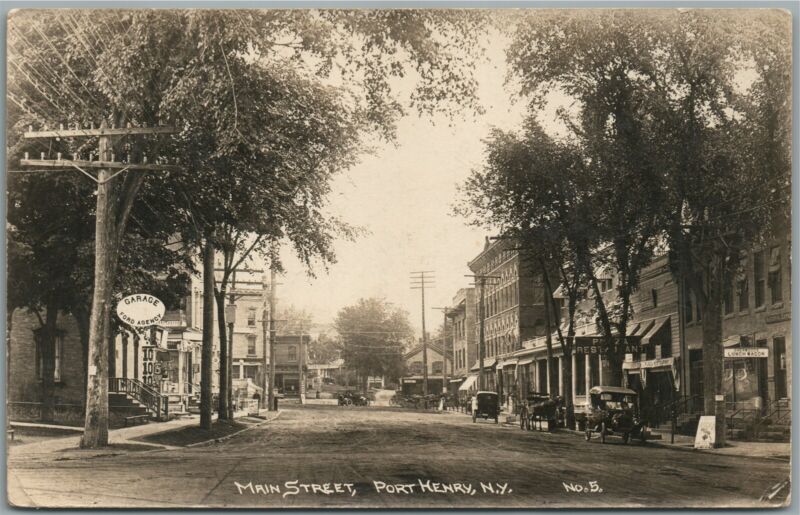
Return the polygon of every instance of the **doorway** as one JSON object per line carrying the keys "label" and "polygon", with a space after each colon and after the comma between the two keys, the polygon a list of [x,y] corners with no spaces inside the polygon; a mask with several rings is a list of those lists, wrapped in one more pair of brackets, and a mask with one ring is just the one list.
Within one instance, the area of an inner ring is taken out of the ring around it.
{"label": "doorway", "polygon": [[775,394],[775,400],[785,398],[787,398],[786,363],[786,354],[785,337],[780,336],[773,339],[773,355]]}

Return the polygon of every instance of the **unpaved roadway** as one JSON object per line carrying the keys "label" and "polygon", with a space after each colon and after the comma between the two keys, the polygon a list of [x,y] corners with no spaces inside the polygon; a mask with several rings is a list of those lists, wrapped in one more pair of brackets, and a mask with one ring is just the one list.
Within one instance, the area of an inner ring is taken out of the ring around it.
{"label": "unpaved roadway", "polygon": [[249,430],[225,442],[209,446],[170,450],[102,452],[83,451],[52,454],[19,454],[12,447],[9,462],[9,484],[17,504],[56,507],[287,507],[409,508],[428,507],[494,507],[517,508],[587,507],[683,507],[762,506],[758,500],[765,489],[789,476],[789,462],[684,451],[640,444],[623,445],[619,438],[610,438],[605,446],[570,432],[554,434],[521,431],[517,428],[486,422],[473,423],[466,415],[425,413],[383,407],[353,408],[317,406],[286,406],[278,419]]}

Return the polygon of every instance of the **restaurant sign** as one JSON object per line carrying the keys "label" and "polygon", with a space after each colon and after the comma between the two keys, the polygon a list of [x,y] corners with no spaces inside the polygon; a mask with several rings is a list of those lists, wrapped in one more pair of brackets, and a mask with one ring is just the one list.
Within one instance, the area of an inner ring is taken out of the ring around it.
{"label": "restaurant sign", "polygon": [[[604,355],[608,353],[608,349],[604,337],[591,337],[580,336],[567,339],[572,341],[575,354],[595,354]],[[641,340],[641,336],[627,336],[624,340],[621,338],[616,338],[613,343],[614,347],[612,350],[618,354],[638,354]]]}
{"label": "restaurant sign", "polygon": [[728,348],[724,349],[724,358],[768,358],[769,354],[768,348],[758,347],[760,348]]}

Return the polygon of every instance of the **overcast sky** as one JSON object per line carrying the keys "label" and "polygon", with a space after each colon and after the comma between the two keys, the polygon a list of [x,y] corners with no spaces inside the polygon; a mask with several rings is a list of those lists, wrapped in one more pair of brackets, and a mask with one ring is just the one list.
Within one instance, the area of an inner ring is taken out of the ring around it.
{"label": "overcast sky", "polygon": [[[435,286],[426,292],[426,326],[431,332],[442,323],[442,314],[432,307],[450,306],[457,290],[469,285],[467,262],[476,256],[482,249],[486,232],[466,225],[464,220],[452,216],[452,206],[457,197],[456,185],[464,181],[471,169],[480,165],[483,158],[483,141],[492,126],[506,129],[519,128],[525,106],[512,104],[503,84],[506,71],[502,48],[498,46],[488,52],[489,61],[478,68],[481,98],[487,113],[450,123],[447,118],[420,119],[414,115],[400,121],[396,145],[386,145],[334,181],[330,210],[348,223],[366,228],[370,232],[354,242],[339,242],[336,247],[338,261],[327,271],[319,270],[316,279],[308,279],[302,265],[287,252],[284,258],[287,271],[278,288],[279,308],[288,304],[310,311],[316,324],[324,325],[332,322],[339,309],[368,297],[384,298],[409,312],[411,322],[420,335],[421,325],[420,291],[410,289],[410,272],[420,270],[435,270]],[[539,119],[544,124],[554,126],[552,113]]]}

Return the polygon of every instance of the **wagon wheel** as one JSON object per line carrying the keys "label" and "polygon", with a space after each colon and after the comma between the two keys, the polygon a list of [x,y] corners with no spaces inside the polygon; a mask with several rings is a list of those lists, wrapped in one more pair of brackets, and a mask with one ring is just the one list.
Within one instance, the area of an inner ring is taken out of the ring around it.
{"label": "wagon wheel", "polygon": [[346,399],[345,400],[345,405],[348,406],[352,405],[352,399],[348,398]]}
{"label": "wagon wheel", "polygon": [[606,438],[606,426],[605,422],[602,422],[600,426],[600,433],[601,443],[605,444]]}

